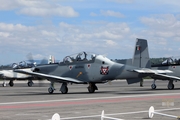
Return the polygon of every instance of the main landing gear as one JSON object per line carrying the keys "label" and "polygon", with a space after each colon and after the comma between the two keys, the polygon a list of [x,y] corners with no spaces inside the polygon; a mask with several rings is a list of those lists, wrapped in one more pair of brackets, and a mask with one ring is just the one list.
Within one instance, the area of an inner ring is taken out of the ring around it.
{"label": "main landing gear", "polygon": [[94,93],[96,89],[97,90],[98,90],[97,85],[96,87],[95,83],[89,83],[88,89],[89,93]]}
{"label": "main landing gear", "polygon": [[[14,84],[13,80],[10,80],[9,82],[9,86],[13,87],[14,85]],[[6,80],[4,79],[2,86],[4,87],[8,86],[6,84]]]}
{"label": "main landing gear", "polygon": [[13,88],[14,84],[13,80],[10,80],[9,85],[11,88],[12,86]]}
{"label": "main landing gear", "polygon": [[[173,80],[169,80],[169,82],[167,88],[170,90],[174,89],[174,87]],[[156,82],[155,78],[151,86],[152,89],[156,89],[156,87],[155,80]]]}
{"label": "main landing gear", "polygon": [[[61,93],[63,94],[67,94],[68,92],[68,90],[67,83],[62,83],[61,87],[60,88]],[[51,82],[49,89],[48,87],[48,91],[51,95],[53,93],[55,89],[54,86],[54,82]]]}
{"label": "main landing gear", "polygon": [[174,88],[173,80],[169,80],[168,86],[167,86],[169,90],[175,89]]}
{"label": "main landing gear", "polygon": [[60,90],[62,94],[67,94],[68,92],[68,90],[67,83],[63,83],[61,86]]}

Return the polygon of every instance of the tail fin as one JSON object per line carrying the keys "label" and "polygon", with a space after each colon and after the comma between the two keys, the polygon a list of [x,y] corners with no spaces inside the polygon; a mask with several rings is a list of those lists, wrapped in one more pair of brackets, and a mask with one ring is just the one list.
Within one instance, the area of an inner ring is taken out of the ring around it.
{"label": "tail fin", "polygon": [[52,57],[50,54],[49,58],[48,63],[49,64],[55,63],[55,59],[53,55]]}
{"label": "tail fin", "polygon": [[151,66],[149,55],[148,49],[148,45],[147,40],[143,39],[141,39],[137,38],[136,40],[135,49],[134,56],[132,60],[132,65],[137,67],[144,68],[150,68]]}

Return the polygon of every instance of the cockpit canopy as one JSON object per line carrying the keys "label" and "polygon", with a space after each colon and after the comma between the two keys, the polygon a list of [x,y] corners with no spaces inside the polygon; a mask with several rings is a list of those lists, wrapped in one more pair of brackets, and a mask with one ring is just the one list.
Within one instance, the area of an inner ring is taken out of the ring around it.
{"label": "cockpit canopy", "polygon": [[68,56],[66,56],[63,60],[64,63],[70,63],[80,61],[78,62],[83,61],[92,61],[96,56],[96,54],[87,52],[82,52]]}
{"label": "cockpit canopy", "polygon": [[171,65],[180,64],[180,56],[176,57],[171,57],[162,62],[163,65]]}

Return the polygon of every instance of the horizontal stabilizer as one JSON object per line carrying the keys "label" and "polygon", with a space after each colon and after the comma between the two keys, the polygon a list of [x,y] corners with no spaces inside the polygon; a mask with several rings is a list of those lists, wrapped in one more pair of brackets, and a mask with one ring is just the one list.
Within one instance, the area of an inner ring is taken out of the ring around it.
{"label": "horizontal stabilizer", "polygon": [[176,80],[180,81],[180,77],[173,76],[162,74],[155,74],[151,76],[153,78],[157,78],[163,80]]}
{"label": "horizontal stabilizer", "polygon": [[155,70],[144,68],[140,69],[135,69],[132,71],[139,73],[152,74],[160,74],[173,73],[173,71],[167,70]]}
{"label": "horizontal stabilizer", "polygon": [[140,82],[142,79],[143,78],[139,78],[133,79],[135,78],[131,79],[126,79],[128,84],[131,84]]}

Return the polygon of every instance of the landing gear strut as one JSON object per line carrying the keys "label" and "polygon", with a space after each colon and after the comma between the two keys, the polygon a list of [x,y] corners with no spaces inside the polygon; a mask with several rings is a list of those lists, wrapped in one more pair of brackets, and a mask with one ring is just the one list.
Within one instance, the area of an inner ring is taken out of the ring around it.
{"label": "landing gear strut", "polygon": [[168,86],[167,86],[169,90],[170,90],[174,89],[174,85],[172,80],[169,80]]}
{"label": "landing gear strut", "polygon": [[89,83],[88,89],[89,93],[94,93],[96,89],[97,90],[98,90],[97,85],[96,87],[95,83]]}

